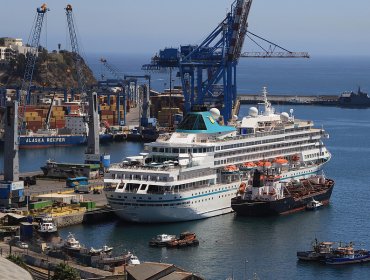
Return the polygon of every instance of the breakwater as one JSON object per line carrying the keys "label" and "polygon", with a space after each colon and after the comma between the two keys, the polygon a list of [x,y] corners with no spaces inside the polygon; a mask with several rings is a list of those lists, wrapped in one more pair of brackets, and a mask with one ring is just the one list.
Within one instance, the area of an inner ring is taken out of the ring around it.
{"label": "breakwater", "polygon": [[[313,105],[334,106],[339,106],[339,96],[331,95],[316,95],[318,96],[312,95],[268,95],[268,100],[273,104],[281,104],[304,105]],[[260,94],[242,94],[238,95],[239,104],[254,104],[263,102],[263,96]]]}

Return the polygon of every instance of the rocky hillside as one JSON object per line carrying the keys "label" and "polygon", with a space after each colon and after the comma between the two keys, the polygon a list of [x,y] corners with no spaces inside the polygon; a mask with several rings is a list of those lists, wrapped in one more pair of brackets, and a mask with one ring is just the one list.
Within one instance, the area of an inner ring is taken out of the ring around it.
{"label": "rocky hillside", "polygon": [[[36,61],[36,64],[33,76],[33,83],[34,85],[50,87],[56,87],[77,88],[77,74],[72,52],[62,51],[59,53],[49,53],[44,49],[39,55]],[[5,86],[20,86],[24,75],[26,60],[25,55],[18,55],[17,59],[11,61],[7,69],[3,70],[0,76],[0,83]],[[82,60],[83,71],[86,78],[86,84],[88,87],[97,83],[89,67]]]}

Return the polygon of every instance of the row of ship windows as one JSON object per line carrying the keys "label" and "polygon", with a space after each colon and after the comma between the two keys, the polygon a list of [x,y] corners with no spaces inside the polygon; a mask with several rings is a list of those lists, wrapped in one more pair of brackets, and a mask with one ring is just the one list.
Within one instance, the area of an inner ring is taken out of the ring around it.
{"label": "row of ship windows", "polygon": [[[111,204],[119,205],[132,206],[143,206],[152,207],[156,207],[161,206],[159,207],[168,206],[176,206],[189,204],[193,204],[200,203],[212,200],[214,200],[213,196],[212,198],[203,199],[196,201],[194,201],[190,202],[190,201],[178,203],[162,204],[149,204],[131,203],[127,203],[111,202]],[[233,195],[234,194],[228,194],[224,195],[220,195],[218,198],[220,199],[225,197],[229,197]]]}
{"label": "row of ship windows", "polygon": [[[228,164],[247,161],[254,160],[262,158],[267,158],[266,153],[257,153],[259,154],[255,154],[247,156],[242,156],[231,158],[230,158],[223,160],[215,161],[214,164],[217,165],[224,164]],[[282,150],[280,149],[276,151],[272,151],[268,152],[268,157],[272,157],[281,155],[282,154],[295,153],[300,152],[306,150],[310,150],[313,148],[311,147],[300,147],[298,152],[297,148],[284,149]]]}
{"label": "row of ship windows", "polygon": [[283,143],[265,146],[263,147],[250,148],[248,149],[239,150],[232,152],[219,153],[215,155],[215,158],[224,157],[231,156],[229,155],[236,154],[249,153],[257,151],[273,149],[287,147],[297,145],[299,144],[300,145],[312,143],[314,143],[317,141],[312,141],[307,140],[303,141],[300,141],[292,143],[283,142]]}
{"label": "row of ship windows", "polygon": [[[305,159],[318,157],[321,156],[319,155],[324,156],[324,152],[319,152],[321,153],[315,153],[303,156],[305,157]],[[327,153],[326,151],[325,153]]]}
{"label": "row of ship windows", "polygon": [[[204,191],[197,193],[192,194],[192,196],[195,196],[204,194],[211,193],[224,190],[235,188],[237,187],[235,184],[234,186],[230,186],[217,189],[206,191]],[[146,199],[150,200],[153,198],[149,197]],[[123,197],[126,199],[129,197],[125,196]],[[138,197],[138,199],[143,199],[142,197]],[[122,196],[118,196],[118,198],[122,198]],[[133,199],[137,199],[137,197],[133,197]],[[179,199],[183,197],[181,196],[179,196]],[[176,195],[174,198],[175,199],[177,199]],[[114,195],[111,195],[111,197],[114,197]],[[159,199],[162,199],[160,196]]]}
{"label": "row of ship windows", "polygon": [[[222,146],[218,146],[216,147],[216,151],[221,150],[225,150],[230,149],[256,145],[274,142],[285,141],[290,139],[299,138],[310,135],[311,136],[318,134],[319,133],[311,134],[313,133],[309,133],[307,134],[296,136],[286,136],[278,138],[268,139],[258,141],[250,142],[239,143],[228,145]],[[290,129],[285,130],[285,132],[284,131],[280,131],[276,133],[268,133],[268,135],[280,134],[284,133],[295,132],[307,130],[309,130],[309,126],[308,128]]]}
{"label": "row of ship windows", "polygon": [[152,147],[152,152],[167,153],[173,153],[177,154],[182,153],[201,153],[212,152],[214,151],[214,147],[200,148],[168,148]]}

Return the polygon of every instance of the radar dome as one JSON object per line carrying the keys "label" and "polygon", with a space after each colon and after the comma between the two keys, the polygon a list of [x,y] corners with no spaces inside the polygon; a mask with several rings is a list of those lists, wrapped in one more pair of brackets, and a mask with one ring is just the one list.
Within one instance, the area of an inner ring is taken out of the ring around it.
{"label": "radar dome", "polygon": [[286,112],[282,112],[284,113],[281,113],[280,117],[283,122],[287,122],[289,119],[289,114]]}
{"label": "radar dome", "polygon": [[220,113],[219,109],[215,108],[211,108],[213,109],[210,109],[210,112],[213,118],[217,120],[218,120],[221,114]]}
{"label": "radar dome", "polygon": [[258,109],[255,107],[251,107],[249,110],[249,116],[256,117],[258,114]]}

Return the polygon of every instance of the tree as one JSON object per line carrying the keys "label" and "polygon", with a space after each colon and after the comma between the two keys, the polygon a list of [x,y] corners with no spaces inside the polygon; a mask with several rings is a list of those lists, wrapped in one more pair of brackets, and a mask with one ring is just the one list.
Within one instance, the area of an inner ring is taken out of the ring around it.
{"label": "tree", "polygon": [[77,270],[71,267],[66,264],[62,263],[61,263],[56,266],[54,271],[54,275],[52,278],[52,280],[79,280],[80,278],[79,274],[78,274]]}

